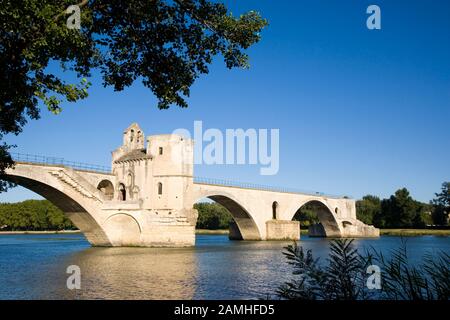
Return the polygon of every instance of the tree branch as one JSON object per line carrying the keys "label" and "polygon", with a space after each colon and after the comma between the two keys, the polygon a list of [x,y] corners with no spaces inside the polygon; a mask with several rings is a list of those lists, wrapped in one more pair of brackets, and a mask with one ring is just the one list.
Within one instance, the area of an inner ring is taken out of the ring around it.
{"label": "tree branch", "polygon": [[216,27],[212,25],[207,21],[199,17],[193,12],[192,8],[190,8],[184,4],[182,0],[174,0],[175,4],[176,3],[189,14],[192,18],[196,20],[200,23],[202,24],[214,33],[218,33],[219,34],[225,38],[225,40],[230,41],[226,35],[221,33],[220,32],[216,30]]}

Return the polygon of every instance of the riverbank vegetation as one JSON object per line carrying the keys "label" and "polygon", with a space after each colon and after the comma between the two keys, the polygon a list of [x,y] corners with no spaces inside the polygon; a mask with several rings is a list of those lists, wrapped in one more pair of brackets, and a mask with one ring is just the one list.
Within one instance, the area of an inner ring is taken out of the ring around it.
{"label": "riverbank vegetation", "polygon": [[194,207],[198,212],[198,218],[196,228],[206,230],[228,230],[230,223],[233,219],[229,211],[225,208],[219,204],[215,203],[208,203],[204,202],[195,204]]}
{"label": "riverbank vegetation", "polygon": [[[445,182],[442,186],[441,192],[437,193],[435,198],[428,204],[414,200],[407,189],[403,188],[387,199],[381,199],[369,194],[356,202],[356,211],[358,219],[367,224],[371,224],[381,229],[381,234],[388,235],[410,236],[419,235],[435,235],[450,236],[450,228],[448,223],[450,208],[450,182]],[[64,216],[63,212],[46,200],[28,200],[20,203],[0,203],[0,231],[19,231],[72,230],[76,227]],[[207,230],[212,230],[216,233],[225,234],[233,218],[229,211],[218,203],[196,203],[194,207],[198,212],[198,218],[196,227],[199,232],[205,234]],[[319,222],[314,206],[304,205],[293,218],[300,221],[302,234],[306,234],[309,226]]]}
{"label": "riverbank vegetation", "polygon": [[49,231],[72,230],[76,229],[69,219],[65,217],[62,211],[47,200],[28,200],[18,203],[0,203],[0,231]]}
{"label": "riverbank vegetation", "polygon": [[380,229],[380,234],[382,235],[393,236],[401,236],[405,237],[410,236],[423,236],[427,235],[436,236],[450,236],[450,229]]}
{"label": "riverbank vegetation", "polygon": [[444,227],[448,226],[450,209],[450,182],[444,182],[440,192],[435,194],[435,198],[429,203],[422,203],[413,199],[406,188],[397,190],[395,194],[386,199],[381,199],[375,196],[369,195],[366,196],[356,202],[357,217],[366,224],[370,224],[381,229],[388,229],[411,228],[420,229],[431,225]]}
{"label": "riverbank vegetation", "polygon": [[314,256],[311,250],[305,250],[296,243],[285,248],[284,254],[287,259],[287,263],[292,267],[291,279],[279,286],[275,294],[278,298],[290,300],[439,300],[448,301],[450,297],[450,255],[442,251],[434,255],[426,254],[419,265],[410,262],[405,243],[388,257],[372,248],[364,254],[360,254],[352,245],[353,240],[341,239],[330,242],[330,252],[325,264]]}

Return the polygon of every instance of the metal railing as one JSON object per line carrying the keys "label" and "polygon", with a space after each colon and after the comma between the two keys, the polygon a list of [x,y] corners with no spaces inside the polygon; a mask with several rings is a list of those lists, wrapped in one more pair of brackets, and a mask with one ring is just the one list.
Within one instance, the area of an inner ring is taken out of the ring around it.
{"label": "metal railing", "polygon": [[81,162],[77,162],[65,160],[64,158],[52,157],[40,155],[36,155],[20,153],[16,153],[12,152],[11,155],[15,162],[21,162],[48,165],[65,166],[73,168],[73,169],[106,173],[111,173],[111,168],[107,166],[98,165],[85,163]]}
{"label": "metal railing", "polygon": [[194,183],[199,184],[214,185],[219,186],[232,187],[246,189],[252,189],[266,191],[286,193],[303,194],[314,196],[319,196],[333,198],[351,198],[346,196],[340,195],[336,195],[328,194],[321,192],[317,192],[308,190],[304,190],[296,188],[270,186],[258,184],[242,182],[238,182],[229,180],[218,179],[201,177],[194,177]]}
{"label": "metal railing", "polygon": [[[270,186],[252,183],[240,182],[228,180],[210,178],[200,177],[194,177],[194,183],[198,184],[215,185],[220,186],[241,188],[275,192],[288,193],[303,194],[315,196],[320,196],[334,198],[349,198],[345,196],[328,194],[321,192],[310,191],[294,188]],[[103,173],[112,173],[111,167],[80,162],[69,161],[62,158],[20,153],[16,153],[12,152],[11,155],[15,162],[20,162],[47,165],[64,166],[79,170],[91,171]]]}

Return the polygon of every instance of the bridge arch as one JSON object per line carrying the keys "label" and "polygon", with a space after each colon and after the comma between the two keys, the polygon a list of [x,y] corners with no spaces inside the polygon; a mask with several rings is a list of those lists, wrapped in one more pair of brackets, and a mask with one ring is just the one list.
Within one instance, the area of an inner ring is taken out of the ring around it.
{"label": "bridge arch", "polygon": [[89,204],[84,195],[79,194],[73,186],[69,187],[63,185],[55,175],[63,174],[65,168],[51,168],[47,167],[43,170],[32,170],[29,165],[16,164],[15,169],[9,169],[3,179],[7,180],[32,191],[40,195],[52,203],[61,210],[84,235],[90,243],[94,245],[105,246],[111,245],[110,241],[97,219],[91,214],[96,211]]}
{"label": "bridge arch", "polygon": [[197,201],[206,198],[210,199],[226,208],[231,214],[233,218],[234,224],[230,225],[230,239],[237,240],[261,240],[260,232],[252,216],[244,206],[232,195],[228,193],[224,192],[212,192],[199,197]]}
{"label": "bridge arch", "polygon": [[311,206],[319,219],[320,223],[315,225],[311,225],[309,231],[309,236],[330,237],[339,237],[342,235],[342,231],[334,213],[334,210],[329,207],[327,203],[320,199],[308,199],[300,204],[290,216],[289,220],[293,220],[297,218],[302,209],[306,206]]}

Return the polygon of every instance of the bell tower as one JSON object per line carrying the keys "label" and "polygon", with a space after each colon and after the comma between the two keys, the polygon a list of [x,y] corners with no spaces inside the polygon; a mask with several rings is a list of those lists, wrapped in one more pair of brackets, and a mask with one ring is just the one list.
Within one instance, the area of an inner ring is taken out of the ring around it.
{"label": "bell tower", "polygon": [[123,144],[112,153],[112,166],[116,179],[115,194],[114,199],[121,201],[144,201],[142,197],[145,192],[144,188],[146,183],[145,178],[145,172],[148,162],[151,160],[146,153],[145,146],[144,132],[137,123],[132,123],[123,133]]}
{"label": "bell tower", "polygon": [[128,127],[124,132],[123,137],[123,146],[127,147],[129,151],[131,151],[137,149],[144,149],[144,134],[142,130],[138,124],[134,123]]}

